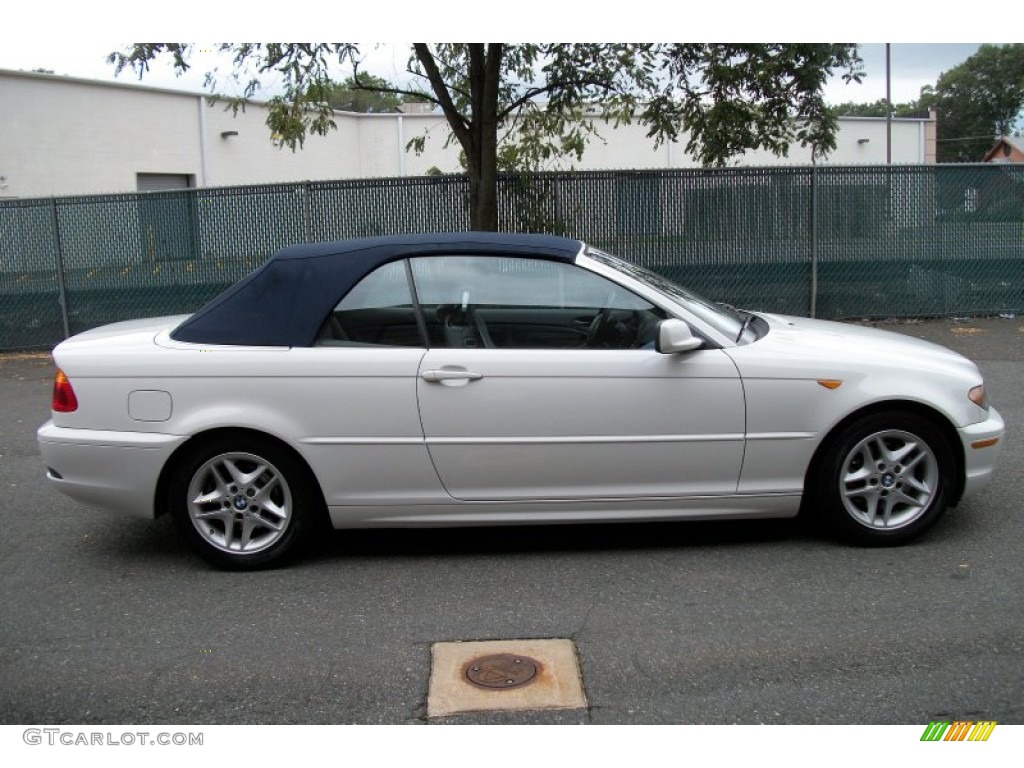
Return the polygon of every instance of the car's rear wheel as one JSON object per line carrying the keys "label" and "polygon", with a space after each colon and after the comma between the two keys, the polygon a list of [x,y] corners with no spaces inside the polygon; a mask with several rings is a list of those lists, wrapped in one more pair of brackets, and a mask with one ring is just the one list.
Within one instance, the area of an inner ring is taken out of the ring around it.
{"label": "car's rear wheel", "polygon": [[169,486],[171,515],[180,532],[193,549],[208,561],[220,567],[239,570],[264,568],[280,564],[296,555],[309,538],[317,510],[317,503],[307,469],[292,455],[271,441],[253,436],[235,437],[223,436],[204,443],[177,466],[170,479]]}
{"label": "car's rear wheel", "polygon": [[823,455],[815,485],[815,501],[820,503],[824,520],[835,533],[854,543],[869,545],[895,545],[905,543],[921,535],[939,519],[948,505],[955,462],[948,441],[932,423],[918,415],[888,412],[871,415],[854,423],[835,436]]}

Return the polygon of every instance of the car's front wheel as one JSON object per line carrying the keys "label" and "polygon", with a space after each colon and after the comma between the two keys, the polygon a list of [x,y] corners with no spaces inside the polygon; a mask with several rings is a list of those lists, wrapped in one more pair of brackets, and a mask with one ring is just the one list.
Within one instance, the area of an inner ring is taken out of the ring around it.
{"label": "car's front wheel", "polygon": [[173,472],[169,482],[170,512],[179,531],[194,550],[208,561],[220,567],[239,570],[256,569],[278,565],[295,555],[308,540],[317,513],[317,503],[307,469],[288,452],[269,440],[253,437],[228,437],[207,441],[180,462]]}
{"label": "car's front wheel", "polygon": [[836,436],[827,447],[818,468],[813,502],[817,502],[825,521],[834,532],[854,543],[870,545],[895,545],[905,543],[921,535],[936,522],[948,506],[955,464],[948,441],[930,421],[916,415],[889,412],[870,415],[850,425]]}

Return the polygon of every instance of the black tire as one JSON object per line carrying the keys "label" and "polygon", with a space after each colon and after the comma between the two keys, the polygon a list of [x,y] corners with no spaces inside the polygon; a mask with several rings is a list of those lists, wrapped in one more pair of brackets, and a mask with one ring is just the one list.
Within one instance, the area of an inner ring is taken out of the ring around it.
{"label": "black tire", "polygon": [[956,464],[949,441],[932,422],[918,415],[895,412],[880,412],[857,420],[830,439],[816,465],[816,474],[808,484],[812,494],[807,505],[834,534],[851,543],[867,546],[891,546],[904,544],[920,536],[935,524],[948,506]]}
{"label": "black tire", "polygon": [[221,568],[233,570],[255,570],[281,565],[297,556],[307,544],[322,513],[322,502],[310,471],[300,460],[272,440],[252,435],[222,435],[204,442],[176,465],[169,476],[168,489],[170,514],[180,534],[194,551],[209,562]]}

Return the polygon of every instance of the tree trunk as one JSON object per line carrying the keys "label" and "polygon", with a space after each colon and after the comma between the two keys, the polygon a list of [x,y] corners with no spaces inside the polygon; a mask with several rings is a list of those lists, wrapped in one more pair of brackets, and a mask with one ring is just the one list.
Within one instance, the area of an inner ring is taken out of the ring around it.
{"label": "tree trunk", "polygon": [[481,178],[471,176],[469,180],[470,194],[470,229],[474,231],[498,231],[496,183],[488,184]]}
{"label": "tree trunk", "polygon": [[478,151],[474,170],[470,172],[470,228],[475,231],[498,231],[497,184],[498,180],[497,169],[496,128],[488,129],[484,127],[479,138]]}
{"label": "tree trunk", "polygon": [[498,231],[497,198],[497,117],[499,84],[503,46],[498,43],[469,45],[470,73],[470,98],[472,106],[472,119],[471,130],[475,153],[474,162],[470,164],[471,226],[473,230]]}
{"label": "tree trunk", "polygon": [[469,214],[471,229],[477,231],[498,231],[497,192],[497,166],[498,100],[502,58],[504,54],[503,44],[466,44],[468,86],[470,105],[468,116],[460,113],[452,100],[449,89],[427,44],[414,43],[414,50],[425,71],[454,135],[465,155],[470,194]]}

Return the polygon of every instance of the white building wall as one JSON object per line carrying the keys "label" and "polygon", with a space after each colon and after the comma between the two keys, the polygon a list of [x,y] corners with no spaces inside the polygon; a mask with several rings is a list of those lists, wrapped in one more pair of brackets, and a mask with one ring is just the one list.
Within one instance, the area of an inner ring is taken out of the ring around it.
{"label": "white building wall", "polygon": [[[647,169],[700,167],[699,163],[686,152],[687,137],[683,135],[674,143],[664,143],[655,150],[653,140],[646,137],[647,127],[635,124],[617,127],[601,126],[590,142],[582,161],[574,166],[583,169]],[[837,165],[886,164],[886,133],[885,120],[876,118],[840,118],[836,149],[826,157],[818,160],[820,165]],[[892,122],[892,157],[895,164],[919,164],[925,162],[925,146],[924,121],[919,119],[897,119]],[[807,165],[812,163],[811,148],[793,144],[787,156],[778,156],[767,150],[751,150],[731,160],[728,165],[754,166]]]}
{"label": "white building wall", "polygon": [[[315,180],[426,175],[432,168],[448,174],[461,171],[457,144],[447,145],[448,126],[440,114],[368,115],[337,113],[334,118],[337,128],[324,136],[309,136],[301,150],[277,147],[266,125],[267,108],[255,103],[233,115],[224,102],[207,103],[207,96],[163,89],[0,70],[0,197],[34,197],[135,191],[138,173],[189,174],[197,186],[226,186]],[[644,127],[601,125],[581,161],[564,160],[551,166],[557,169],[658,169],[699,166],[685,151],[685,139],[655,148]],[[821,162],[829,164],[881,164],[885,162],[885,120],[869,118],[841,118],[837,149]],[[893,163],[925,163],[925,120],[893,120]],[[784,159],[763,151],[749,151],[731,165],[799,165],[811,163],[810,149],[795,146]],[[404,149],[408,142],[421,135],[427,137],[422,155]]]}
{"label": "white building wall", "polygon": [[0,183],[1,197],[28,197],[58,194],[68,195],[135,190],[137,173],[199,174],[199,137],[195,97],[140,89],[116,88],[84,82],[62,83],[59,78],[11,76],[0,76],[0,175],[6,179]]}
{"label": "white building wall", "polygon": [[459,159],[460,147],[455,140],[448,144],[449,129],[446,120],[440,115],[405,115],[402,120],[406,145],[410,139],[420,136],[426,136],[423,153],[419,155],[407,150],[405,162],[406,171],[404,175],[415,176],[425,175],[434,168],[444,173],[457,173],[463,171]]}
{"label": "white building wall", "polygon": [[266,124],[267,112],[265,108],[252,104],[234,114],[222,101],[209,106],[206,99],[193,96],[192,111],[197,113],[197,104],[203,104],[206,126],[207,186],[223,186],[353,177],[361,175],[361,153],[354,148],[359,146],[360,134],[359,119],[339,113],[334,119],[337,127],[327,138],[314,135],[307,138],[302,148],[293,151],[287,147],[279,147]]}

